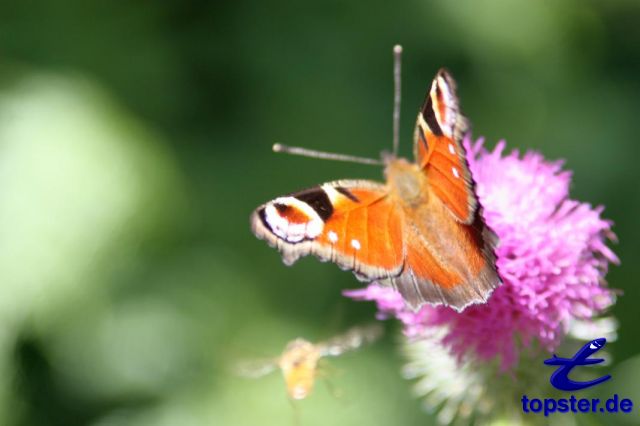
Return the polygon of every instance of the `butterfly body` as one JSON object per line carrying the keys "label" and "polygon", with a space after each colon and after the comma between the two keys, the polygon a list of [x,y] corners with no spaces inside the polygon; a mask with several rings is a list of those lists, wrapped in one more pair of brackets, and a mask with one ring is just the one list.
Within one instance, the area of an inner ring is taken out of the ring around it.
{"label": "butterfly body", "polygon": [[428,190],[427,179],[417,165],[410,162],[402,158],[398,159],[393,158],[387,161],[384,174],[386,176],[389,194],[396,198],[397,202],[411,208],[419,208],[425,205],[428,200]]}
{"label": "butterfly body", "polygon": [[291,264],[303,255],[312,254],[324,261],[332,261],[342,268],[352,270],[359,279],[393,286],[400,292],[409,306],[416,309],[426,303],[448,305],[460,311],[472,303],[484,303],[500,281],[495,264],[494,248],[497,243],[496,235],[484,223],[461,141],[467,122],[459,112],[454,80],[442,69],[437,75],[417,120],[414,142],[415,162],[384,154],[386,184],[363,180],[344,180],[327,183],[284,197],[280,197],[258,208],[251,217],[253,232],[279,250],[286,264]]}

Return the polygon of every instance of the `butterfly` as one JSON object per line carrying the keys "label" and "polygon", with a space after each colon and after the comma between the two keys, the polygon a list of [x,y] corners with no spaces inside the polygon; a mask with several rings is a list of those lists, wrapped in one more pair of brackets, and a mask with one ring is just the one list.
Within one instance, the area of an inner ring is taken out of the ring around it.
{"label": "butterfly", "polygon": [[355,350],[378,339],[382,334],[383,330],[381,324],[372,324],[353,327],[345,332],[326,341],[317,343],[313,343],[305,339],[297,338],[288,343],[280,357],[264,360],[242,362],[237,367],[237,371],[240,375],[251,378],[257,378],[265,375],[277,369],[281,369],[286,385],[288,394],[291,399],[298,400],[306,398],[312,391],[318,374],[320,360],[325,357],[332,356],[338,356],[346,352]]}
{"label": "butterfly", "polygon": [[337,180],[277,198],[257,208],[251,216],[252,229],[255,235],[280,251],[285,264],[290,265],[303,256],[311,254],[323,261],[332,261],[343,269],[350,270],[362,281],[391,286],[399,292],[409,307],[416,310],[425,304],[449,306],[459,312],[471,304],[485,303],[492,292],[501,282],[496,265],[495,249],[499,238],[485,223],[461,139],[468,130],[468,122],[460,111],[455,82],[448,70],[440,69],[435,76],[418,115],[414,133],[414,161],[398,158],[393,154],[383,153],[385,184],[364,180]]}

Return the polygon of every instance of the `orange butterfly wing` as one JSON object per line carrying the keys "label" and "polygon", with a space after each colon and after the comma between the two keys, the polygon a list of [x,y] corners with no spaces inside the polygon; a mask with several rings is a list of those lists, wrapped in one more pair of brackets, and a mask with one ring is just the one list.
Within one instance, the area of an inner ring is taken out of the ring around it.
{"label": "orange butterfly wing", "polygon": [[379,278],[387,278],[399,274],[403,265],[404,246],[403,237],[403,212],[400,207],[391,203],[386,186],[368,181],[358,180],[354,181],[344,180],[325,184],[276,199],[258,208],[251,217],[253,232],[279,250],[286,264],[291,264],[301,257],[311,253],[323,261],[332,261],[344,269],[352,270],[362,280],[370,281]]}
{"label": "orange butterfly wing", "polygon": [[484,223],[474,189],[474,185],[466,160],[466,154],[461,142],[467,127],[466,119],[460,113],[453,80],[446,71],[440,70],[434,79],[416,124],[414,147],[417,168],[422,174],[420,185],[424,200],[420,205],[404,204],[406,233],[405,237],[406,253],[405,266],[401,275],[385,282],[398,289],[410,306],[417,308],[426,303],[448,305],[460,311],[470,304],[485,302],[493,290],[500,282],[496,267],[494,249],[497,243],[497,237]]}
{"label": "orange butterfly wing", "polygon": [[449,209],[456,219],[465,224],[470,224],[474,219],[474,215],[477,204],[472,178],[465,158],[466,154],[461,141],[468,128],[467,120],[460,113],[457,99],[455,82],[445,70],[440,70],[434,79],[432,85],[416,123],[414,139],[414,154],[417,162],[427,175],[429,184],[435,193]]}

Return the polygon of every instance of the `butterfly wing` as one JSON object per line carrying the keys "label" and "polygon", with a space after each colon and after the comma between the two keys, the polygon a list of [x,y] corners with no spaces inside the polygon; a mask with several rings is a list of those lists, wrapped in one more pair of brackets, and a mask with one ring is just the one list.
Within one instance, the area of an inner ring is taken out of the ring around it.
{"label": "butterfly wing", "polygon": [[304,255],[312,254],[324,261],[332,261],[344,269],[351,270],[362,280],[370,281],[379,278],[387,278],[398,275],[402,270],[404,254],[403,231],[403,210],[391,202],[386,185],[364,180],[343,180],[328,183],[273,200],[256,209],[251,218],[252,229],[257,237],[265,240],[280,251],[284,262],[289,265]]}
{"label": "butterfly wing", "polygon": [[454,217],[462,223],[471,224],[475,219],[474,214],[478,204],[474,189],[474,185],[466,159],[466,154],[461,142],[464,134],[468,129],[468,123],[465,117],[460,113],[455,82],[448,72],[442,68],[437,74],[433,81],[422,108],[418,116],[414,134],[414,154],[417,164],[424,170],[431,188],[446,206]]}
{"label": "butterfly wing", "polygon": [[417,206],[404,204],[406,257],[404,269],[398,277],[382,282],[395,286],[410,306],[416,309],[426,303],[448,305],[459,311],[471,304],[485,302],[495,287],[501,283],[496,269],[494,249],[497,243],[497,236],[484,223],[461,139],[467,129],[467,121],[460,113],[454,79],[444,70],[440,70],[435,77],[417,120],[414,142],[414,151],[417,165],[426,178],[423,183],[427,201]]}

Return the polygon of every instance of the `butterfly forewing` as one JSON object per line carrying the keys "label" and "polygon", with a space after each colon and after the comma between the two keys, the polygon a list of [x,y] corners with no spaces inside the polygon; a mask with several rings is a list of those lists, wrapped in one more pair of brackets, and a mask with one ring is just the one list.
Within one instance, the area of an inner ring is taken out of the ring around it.
{"label": "butterfly forewing", "polygon": [[258,208],[254,213],[251,220],[254,233],[279,250],[286,264],[291,264],[303,255],[312,254],[323,260],[335,262],[343,269],[353,270],[360,279],[369,280],[397,275],[401,271],[403,260],[403,213],[399,206],[392,203],[386,186],[373,182],[360,180],[356,181],[343,180],[325,184],[276,199]]}
{"label": "butterfly forewing", "polygon": [[418,165],[423,168],[428,177],[429,184],[436,194],[448,208],[455,218],[464,223],[469,224],[474,220],[474,215],[477,204],[472,178],[466,161],[464,148],[461,142],[468,125],[466,120],[459,111],[455,82],[445,70],[440,70],[434,79],[430,90],[418,116],[414,136],[414,154]]}

